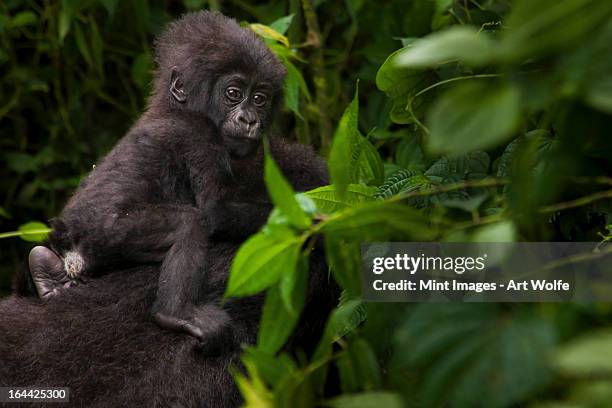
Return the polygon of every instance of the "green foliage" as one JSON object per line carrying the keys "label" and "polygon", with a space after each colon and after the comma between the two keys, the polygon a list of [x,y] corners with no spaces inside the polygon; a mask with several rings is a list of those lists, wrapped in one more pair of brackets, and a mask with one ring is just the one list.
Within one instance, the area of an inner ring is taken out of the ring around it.
{"label": "green foliage", "polygon": [[[97,0],[36,3],[16,0],[0,4],[0,86],[5,97],[1,105],[0,230],[13,232],[0,235],[41,241],[49,231],[46,225],[28,221],[54,217],[80,179],[115,142],[142,110],[151,85],[153,62],[151,40],[164,23],[184,11],[210,7],[234,16],[261,36],[286,67],[285,108],[275,132],[314,146],[327,156],[332,184],[296,195],[272,159],[266,156],[265,180],[274,208],[266,226],[244,243],[233,260],[225,296],[247,296],[267,291],[257,343],[243,352],[245,372],[234,374],[247,406],[268,407],[301,406],[443,406],[460,407],[571,404],[578,406],[607,406],[612,396],[610,361],[606,360],[612,309],[606,305],[364,304],[361,300],[361,243],[367,241],[599,241],[603,244],[612,240],[612,138],[612,2],[593,0],[437,0],[346,1],[342,2],[272,0],[265,2],[188,0],[172,2]],[[314,354],[289,356],[281,351],[295,329],[307,297],[308,257],[317,240],[323,240],[331,278],[344,290],[341,302],[328,318],[326,328]],[[9,288],[9,272],[20,264],[27,247],[18,240],[2,240],[3,287]]]}

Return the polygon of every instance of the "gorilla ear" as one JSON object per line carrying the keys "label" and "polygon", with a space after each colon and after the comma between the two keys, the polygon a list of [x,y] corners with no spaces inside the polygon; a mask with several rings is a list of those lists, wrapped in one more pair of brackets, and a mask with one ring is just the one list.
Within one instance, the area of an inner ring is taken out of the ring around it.
{"label": "gorilla ear", "polygon": [[176,67],[173,67],[171,75],[171,79],[170,92],[174,99],[180,103],[184,103],[187,99],[187,95],[184,90],[182,81]]}

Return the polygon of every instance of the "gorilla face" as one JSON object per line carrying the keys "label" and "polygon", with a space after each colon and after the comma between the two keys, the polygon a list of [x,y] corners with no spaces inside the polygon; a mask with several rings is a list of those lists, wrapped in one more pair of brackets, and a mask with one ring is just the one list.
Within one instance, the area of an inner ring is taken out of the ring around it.
{"label": "gorilla face", "polygon": [[[270,120],[274,90],[273,86],[264,79],[259,79],[257,75],[248,75],[238,72],[221,75],[214,83],[211,91],[207,98],[191,94],[198,87],[192,87],[188,95],[178,74],[173,75],[170,91],[175,100],[182,103],[187,102],[188,107],[193,106],[192,110],[204,113],[214,122],[218,129],[223,143],[231,155],[237,157],[247,157],[256,153],[262,141],[264,131],[267,127]],[[207,105],[205,109],[194,108],[194,100],[203,102],[202,99],[208,99],[205,104]],[[199,89],[198,93],[206,92]]]}
{"label": "gorilla face", "polygon": [[218,126],[224,143],[231,155],[243,157],[254,154],[261,143],[264,130],[268,124],[270,115],[272,90],[265,82],[250,79],[240,74],[232,74],[221,78],[216,84],[213,103],[219,107],[220,119]]}

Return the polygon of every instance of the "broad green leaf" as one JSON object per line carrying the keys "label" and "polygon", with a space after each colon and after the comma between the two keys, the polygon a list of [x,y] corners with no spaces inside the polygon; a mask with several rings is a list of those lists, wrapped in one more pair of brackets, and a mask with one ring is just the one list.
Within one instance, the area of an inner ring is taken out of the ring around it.
{"label": "broad green leaf", "polygon": [[516,226],[510,221],[504,221],[478,228],[474,233],[471,242],[478,242],[487,243],[494,242],[515,242],[517,235]]}
{"label": "broad green leaf", "polygon": [[377,190],[374,197],[378,198],[387,199],[394,195],[408,192],[415,191],[429,182],[427,178],[417,171],[412,170],[400,169],[391,174]]}
{"label": "broad green leaf", "polygon": [[384,175],[383,164],[377,151],[371,143],[361,135],[358,129],[358,88],[352,101],[344,112],[334,136],[328,163],[331,177],[339,197],[344,198],[348,185],[352,183],[379,184],[382,180]]}
{"label": "broad green leaf", "polygon": [[283,275],[279,284],[281,296],[285,309],[293,316],[299,316],[300,313],[304,305],[308,288],[308,272],[309,260],[308,253],[299,256],[295,269],[291,270]]}
{"label": "broad green leaf", "polygon": [[[547,354],[555,343],[555,328],[547,321],[528,311],[521,313],[518,309],[508,310],[493,304],[427,304],[419,305],[397,330],[395,337],[395,354],[392,366],[420,373],[415,388],[419,392],[415,397],[425,406],[452,406],[465,407],[480,406],[484,400],[489,407],[507,407],[524,400],[527,396],[548,382],[550,377]],[[483,381],[488,378],[495,378],[495,381]]]}
{"label": "broad green leaf", "polygon": [[473,80],[472,82],[461,84],[440,97],[427,116],[427,123],[430,131],[425,140],[427,150],[435,154],[461,154],[476,150],[493,148],[508,140],[516,129],[519,123],[520,107],[519,92],[513,87],[507,84],[492,84],[488,81],[480,80]]}
{"label": "broad green leaf", "polygon": [[584,335],[559,348],[555,353],[553,360],[556,366],[566,373],[577,376],[590,376],[605,375],[609,376],[612,372],[612,344],[612,331],[608,329],[591,332]]}
{"label": "broad green leaf", "polygon": [[350,343],[349,347],[339,355],[336,361],[336,365],[338,368],[341,386],[344,393],[356,392],[363,390],[374,390],[380,388],[382,380],[381,379],[380,368],[377,358],[372,349],[366,341],[359,338]]}
{"label": "broad green leaf", "polygon": [[396,56],[395,62],[398,66],[411,69],[435,68],[439,65],[452,61],[459,61],[467,65],[476,66],[490,63],[495,55],[495,47],[493,43],[484,33],[479,33],[474,27],[467,26],[454,26],[445,30],[431,34],[413,43]]}
{"label": "broad green leaf", "polygon": [[4,233],[0,233],[0,239],[4,238],[15,237],[19,237],[24,240],[30,242],[44,242],[47,238],[49,234],[52,230],[45,224],[41,222],[34,221],[23,224],[19,227],[17,231],[6,232]]}
{"label": "broad green leaf", "polygon": [[488,153],[477,151],[465,155],[455,156],[446,156],[441,158],[432,165],[425,173],[426,176],[439,178],[442,183],[455,182],[463,180],[471,180],[485,178],[488,172],[490,161]]}
{"label": "broad green leaf", "polygon": [[30,11],[21,11],[14,16],[11,21],[11,27],[22,27],[30,25],[36,24],[37,20],[38,20],[37,15]]}
{"label": "broad green leaf", "polygon": [[288,58],[280,58],[286,68],[287,74],[284,83],[284,88],[285,103],[288,109],[289,109],[301,119],[304,119],[300,111],[300,91],[303,93],[307,100],[310,100],[310,94],[302,74]]}
{"label": "broad green leaf", "polygon": [[331,234],[327,234],[324,241],[325,247],[325,253],[328,265],[336,282],[353,297],[361,296],[361,269],[360,242],[349,242],[337,238]]}
{"label": "broad green leaf", "polygon": [[519,61],[532,56],[547,55],[563,49],[570,49],[574,46],[581,46],[589,41],[587,36],[607,22],[612,16],[612,2],[597,0],[540,0],[536,1],[528,0],[521,0],[513,3],[513,9],[506,21],[507,29],[504,31],[500,45],[500,54],[511,60]]}
{"label": "broad green leaf", "polygon": [[286,377],[296,372],[296,366],[292,359],[286,354],[281,354],[277,356],[265,352],[255,347],[247,347],[242,358],[252,363],[257,369],[263,379],[269,384],[274,387]]}
{"label": "broad green leaf", "polygon": [[356,141],[352,155],[353,171],[354,173],[352,179],[357,182],[373,185],[378,185],[384,180],[384,169],[382,161],[378,152],[368,139],[359,134],[359,137]]}
{"label": "broad green leaf", "polygon": [[311,224],[311,219],[302,209],[295,197],[295,193],[292,188],[271,156],[266,152],[265,159],[264,178],[269,195],[273,204],[280,209],[283,214],[287,219],[289,223],[297,228],[304,229],[308,228]]}
{"label": "broad green leaf", "polygon": [[[376,76],[376,86],[390,98],[392,105],[390,117],[393,122],[401,124],[407,124],[414,123],[416,118],[421,117],[433,96],[436,92],[428,92],[417,97],[414,96],[422,90],[435,83],[439,78],[431,72],[400,67],[396,61],[397,57],[411,45],[392,53],[379,69]],[[411,103],[412,111],[415,116],[407,109],[409,100]]]}
{"label": "broad green leaf", "polygon": [[275,390],[274,397],[276,407],[307,408],[318,406],[317,402],[317,398],[312,385],[312,374],[303,370],[297,372],[292,375],[285,376],[278,385]]}
{"label": "broad green leaf", "polygon": [[371,392],[355,394],[346,394],[323,402],[323,405],[328,407],[335,408],[403,408],[404,404],[399,394],[388,392],[378,391],[380,392]]}
{"label": "broad green leaf", "polygon": [[253,362],[246,360],[244,364],[247,370],[249,377],[248,379],[242,372],[235,370],[233,371],[234,379],[238,388],[244,399],[244,407],[249,408],[274,408],[274,404],[272,399],[272,395],[265,385],[260,375]]}
{"label": "broad green leaf", "polygon": [[267,291],[266,298],[263,308],[262,315],[259,327],[257,345],[258,349],[269,354],[275,354],[286,342],[290,336],[298,321],[299,317],[299,313],[290,313],[285,306],[281,294],[281,290],[278,285],[274,285]]}
{"label": "broad green leaf", "polygon": [[291,273],[296,265],[303,238],[296,236],[288,229],[279,226],[271,230],[264,230],[252,236],[241,246],[233,260],[226,290],[225,297],[236,296],[245,296],[257,293],[269,287],[278,281],[284,273]]}
{"label": "broad green leaf", "polygon": [[363,302],[357,299],[353,299],[348,301],[342,305],[338,306],[331,314],[328,319],[323,335],[311,360],[315,361],[326,358],[331,355],[332,349],[332,344],[354,329],[355,314],[363,307]]}
{"label": "broad green leaf", "polygon": [[290,15],[280,18],[276,20],[269,25],[269,27],[277,32],[282,35],[286,34],[286,33],[292,22],[294,17],[294,14],[290,14]]}
{"label": "broad green leaf", "polygon": [[250,29],[260,36],[264,38],[274,40],[282,44],[286,47],[289,47],[289,42],[288,38],[283,35],[272,28],[262,24],[254,23],[249,25]]}
{"label": "broad green leaf", "polygon": [[420,211],[403,204],[387,202],[371,202],[355,208],[348,209],[325,221],[322,229],[326,235],[330,234],[335,237],[359,242],[364,241],[387,241],[392,239],[409,241],[416,240],[429,240],[436,236],[436,231],[429,223],[427,217]]}
{"label": "broad green leaf", "polygon": [[315,201],[317,209],[323,213],[330,214],[348,207],[354,207],[366,202],[373,201],[373,196],[376,188],[359,184],[348,184],[346,193],[343,199],[339,198],[336,191],[336,187],[332,185],[323,186],[309,191],[303,194]]}
{"label": "broad green leaf", "polygon": [[351,182],[356,182],[352,178],[353,169],[351,168],[352,156],[356,142],[360,136],[358,129],[358,86],[354,97],[341,118],[333,139],[328,164],[331,178],[336,188],[337,193],[340,198],[344,198],[345,193],[348,186]]}
{"label": "broad green leaf", "polygon": [[402,140],[396,148],[395,155],[395,163],[404,169],[421,171],[425,170],[425,162],[424,155],[415,134],[411,133],[402,138]]}

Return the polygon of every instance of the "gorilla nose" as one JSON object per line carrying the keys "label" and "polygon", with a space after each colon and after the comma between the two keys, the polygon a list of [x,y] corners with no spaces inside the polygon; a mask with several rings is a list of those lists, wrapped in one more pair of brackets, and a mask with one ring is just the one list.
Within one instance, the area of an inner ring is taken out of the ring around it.
{"label": "gorilla nose", "polygon": [[249,131],[257,124],[257,120],[256,117],[242,113],[239,113],[237,117],[238,122],[243,126],[244,126],[247,131]]}

